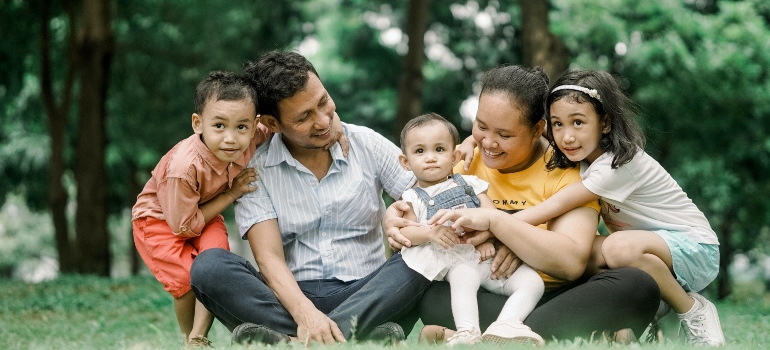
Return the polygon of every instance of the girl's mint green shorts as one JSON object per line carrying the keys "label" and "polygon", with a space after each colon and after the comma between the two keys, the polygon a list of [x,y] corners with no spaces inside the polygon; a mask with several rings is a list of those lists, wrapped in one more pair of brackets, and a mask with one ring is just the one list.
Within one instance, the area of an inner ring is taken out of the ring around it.
{"label": "girl's mint green shorts", "polygon": [[683,234],[664,230],[653,231],[665,240],[670,250],[672,257],[673,267],[676,279],[685,291],[689,291],[698,292],[706,288],[716,277],[719,271],[719,246],[714,244],[697,243]]}

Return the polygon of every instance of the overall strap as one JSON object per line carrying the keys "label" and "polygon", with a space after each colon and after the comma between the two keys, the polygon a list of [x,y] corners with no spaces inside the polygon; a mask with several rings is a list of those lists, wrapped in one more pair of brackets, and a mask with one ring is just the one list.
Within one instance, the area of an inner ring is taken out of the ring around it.
{"label": "overall strap", "polygon": [[480,207],[480,201],[475,193],[474,189],[469,185],[467,183],[463,178],[463,176],[457,173],[453,173],[451,177],[457,183],[459,187],[462,187],[467,195],[471,197],[473,203],[476,207]]}

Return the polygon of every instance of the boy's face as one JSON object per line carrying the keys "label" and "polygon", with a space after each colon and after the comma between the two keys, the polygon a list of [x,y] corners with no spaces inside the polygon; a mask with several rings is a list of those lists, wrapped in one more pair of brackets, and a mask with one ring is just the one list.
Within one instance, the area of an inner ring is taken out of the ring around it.
{"label": "boy's face", "polygon": [[236,160],[246,151],[255,132],[257,125],[256,111],[253,102],[248,99],[231,101],[208,99],[200,116],[196,112],[192,116],[192,124],[194,132],[200,135],[203,142],[221,161],[232,162]]}
{"label": "boy's face", "polygon": [[405,153],[399,156],[400,163],[405,169],[413,171],[418,181],[418,185],[423,188],[431,186],[442,182],[450,176],[455,162],[459,156],[459,152],[455,148],[452,137],[446,126],[438,122],[430,123],[410,130],[405,137]]}

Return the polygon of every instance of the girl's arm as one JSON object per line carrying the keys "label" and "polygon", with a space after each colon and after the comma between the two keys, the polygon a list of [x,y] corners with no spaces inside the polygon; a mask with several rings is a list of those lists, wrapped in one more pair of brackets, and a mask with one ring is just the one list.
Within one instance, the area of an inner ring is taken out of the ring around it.
{"label": "girl's arm", "polygon": [[[438,244],[447,249],[458,243],[457,236],[452,228],[443,225],[433,226],[422,225],[420,226],[409,226],[401,228],[400,233],[411,243],[407,246],[414,246],[429,242],[433,242]],[[404,219],[414,221],[418,220],[412,208],[404,214]]]}
{"label": "girl's arm", "polygon": [[545,223],[573,209],[599,199],[601,197],[589,191],[581,182],[576,182],[567,186],[553,195],[543,202],[533,207],[514,213],[513,216],[520,220],[535,226]]}
{"label": "girl's arm", "polygon": [[464,160],[464,170],[468,171],[469,168],[474,156],[474,152],[477,145],[475,140],[472,135],[466,138],[457,148],[460,153],[459,159]]}

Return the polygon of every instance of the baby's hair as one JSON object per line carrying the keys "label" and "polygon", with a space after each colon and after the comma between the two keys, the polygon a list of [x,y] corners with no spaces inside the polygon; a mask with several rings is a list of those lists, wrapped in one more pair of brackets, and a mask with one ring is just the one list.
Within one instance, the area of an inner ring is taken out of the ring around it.
{"label": "baby's hair", "polygon": [[430,112],[409,120],[402,130],[400,137],[401,150],[406,154],[406,148],[405,141],[408,134],[411,130],[431,124],[435,123],[444,125],[448,129],[453,141],[453,146],[459,144],[460,140],[459,134],[455,126],[437,113]]}
{"label": "baby's hair", "polygon": [[278,105],[280,101],[291,97],[305,88],[311,73],[320,78],[314,66],[303,56],[295,52],[270,51],[264,54],[256,61],[246,63],[244,74],[251,80],[258,92],[258,113],[264,115],[271,115],[280,121]]}
{"label": "baby's hair", "polygon": [[202,114],[206,103],[210,100],[217,101],[221,100],[228,101],[235,101],[243,99],[248,99],[253,102],[256,110],[257,106],[257,94],[249,80],[242,75],[231,72],[219,71],[212,71],[197,85],[194,103],[195,113]]}
{"label": "baby's hair", "polygon": [[[636,118],[638,108],[623,92],[612,75],[604,71],[584,70],[579,70],[564,73],[554,84],[554,88],[566,85],[573,85],[596,91],[598,95],[598,99],[589,95],[585,92],[570,88],[560,89],[549,94],[547,101],[548,111],[553,103],[564,98],[571,102],[582,103],[589,103],[600,118],[599,122],[609,121],[611,130],[608,134],[603,134],[600,140],[600,146],[604,152],[612,152],[614,156],[611,167],[616,168],[629,162],[640,149],[644,149],[646,141],[643,131]],[[550,124],[550,112],[547,116],[549,123],[546,135],[555,152],[547,165],[548,170],[573,167],[576,163],[569,160],[563,152],[557,147]]]}
{"label": "baby's hair", "polygon": [[482,86],[481,95],[488,93],[503,93],[520,109],[525,119],[521,121],[532,128],[541,120],[545,119],[545,100],[547,96],[549,80],[547,75],[541,67],[527,68],[516,65],[509,65],[494,68],[486,72],[482,81]]}

